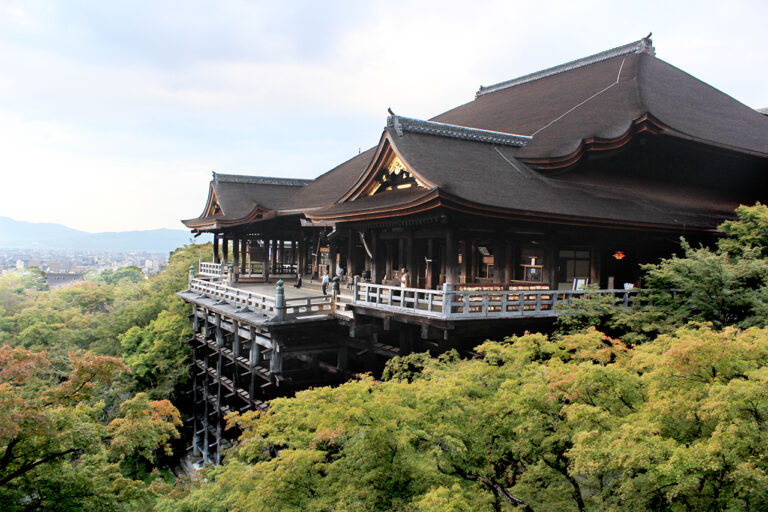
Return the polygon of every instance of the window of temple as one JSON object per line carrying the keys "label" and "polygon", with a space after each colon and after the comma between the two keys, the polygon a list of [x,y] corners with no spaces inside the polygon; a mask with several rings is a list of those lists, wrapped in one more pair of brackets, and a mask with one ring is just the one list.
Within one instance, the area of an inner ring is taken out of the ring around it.
{"label": "window of temple", "polygon": [[571,249],[561,249],[558,254],[557,271],[558,289],[572,289],[574,279],[579,278],[590,278],[590,272],[591,251],[587,248],[573,248]]}

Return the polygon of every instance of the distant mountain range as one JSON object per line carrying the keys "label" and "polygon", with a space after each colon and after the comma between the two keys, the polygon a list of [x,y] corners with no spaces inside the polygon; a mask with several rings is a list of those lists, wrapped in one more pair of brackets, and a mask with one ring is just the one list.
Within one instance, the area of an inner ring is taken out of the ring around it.
{"label": "distant mountain range", "polygon": [[[133,251],[166,252],[189,243],[193,236],[187,230],[161,229],[138,231],[89,233],[53,223],[36,223],[16,220],[6,217],[0,217],[0,248],[22,248],[37,249],[41,248],[60,249]],[[196,239],[198,243],[206,240]]]}

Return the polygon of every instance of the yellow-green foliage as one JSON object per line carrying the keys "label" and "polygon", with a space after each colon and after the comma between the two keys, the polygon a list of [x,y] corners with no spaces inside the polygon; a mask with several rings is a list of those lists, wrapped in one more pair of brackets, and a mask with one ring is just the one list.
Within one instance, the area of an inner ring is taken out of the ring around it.
{"label": "yellow-green foliage", "polygon": [[274,400],[268,413],[251,412],[230,418],[245,430],[238,445],[230,451],[223,466],[210,470],[181,497],[160,501],[158,510],[348,511],[429,510],[461,511],[524,510],[547,511],[590,510],[765,510],[768,500],[768,329],[715,330],[705,326],[690,326],[633,349],[594,330],[554,339],[535,334],[486,343],[478,348],[484,357],[468,361],[449,356],[437,360],[417,355],[393,360],[387,382],[368,377],[336,387],[303,391],[294,398]]}

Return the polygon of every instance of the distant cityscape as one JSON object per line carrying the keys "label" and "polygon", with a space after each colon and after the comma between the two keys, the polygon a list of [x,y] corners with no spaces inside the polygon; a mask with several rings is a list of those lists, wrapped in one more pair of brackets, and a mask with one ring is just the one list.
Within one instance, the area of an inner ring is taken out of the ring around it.
{"label": "distant cityscape", "polygon": [[35,267],[47,274],[78,274],[82,275],[91,270],[99,271],[130,266],[140,267],[146,276],[155,274],[168,264],[169,252],[123,251],[52,249],[37,248],[33,249],[0,248],[0,275],[4,275],[10,272]]}

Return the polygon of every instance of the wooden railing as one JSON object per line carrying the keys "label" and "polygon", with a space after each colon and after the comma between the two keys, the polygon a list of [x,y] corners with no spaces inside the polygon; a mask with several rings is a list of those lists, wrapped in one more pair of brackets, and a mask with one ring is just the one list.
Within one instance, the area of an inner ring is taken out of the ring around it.
{"label": "wooden railing", "polygon": [[[207,277],[219,277],[227,273],[230,265],[218,263],[199,261],[199,275]],[[269,266],[270,275],[296,275],[298,266],[290,264],[282,264],[276,266],[274,273]],[[244,265],[245,275],[263,275],[263,262],[249,262]],[[233,263],[233,270],[236,270]]]}
{"label": "wooden railing", "polygon": [[220,263],[207,262],[199,261],[199,275],[209,277],[222,277],[224,270],[222,264]]}
{"label": "wooden railing", "polygon": [[573,300],[591,296],[612,296],[625,307],[632,307],[637,290],[620,290],[535,290],[525,291],[521,290],[501,291],[451,291],[447,293],[450,296],[447,317],[453,319],[536,317],[552,317],[557,316],[563,312],[557,305],[572,306]]}
{"label": "wooden railing", "polygon": [[241,308],[241,312],[248,311],[272,317],[279,320],[313,313],[330,314],[333,310],[333,300],[331,296],[315,296],[285,299],[280,286],[276,287],[276,296],[260,294],[201,279],[191,278],[189,282],[189,291],[195,294],[215,299],[224,303]]}
{"label": "wooden railing", "polygon": [[594,295],[614,297],[622,306],[629,307],[633,305],[637,290],[542,290],[466,291],[454,290],[447,286],[440,290],[427,290],[359,282],[354,285],[353,304],[384,310],[453,320],[495,318],[552,317],[562,314],[558,304],[571,305],[574,299]]}
{"label": "wooden railing", "polygon": [[443,307],[445,296],[443,290],[432,290],[359,282],[353,285],[353,304],[369,306],[377,308],[410,313],[419,315],[435,317],[443,317],[445,313]]}

